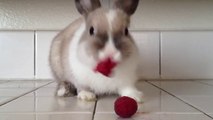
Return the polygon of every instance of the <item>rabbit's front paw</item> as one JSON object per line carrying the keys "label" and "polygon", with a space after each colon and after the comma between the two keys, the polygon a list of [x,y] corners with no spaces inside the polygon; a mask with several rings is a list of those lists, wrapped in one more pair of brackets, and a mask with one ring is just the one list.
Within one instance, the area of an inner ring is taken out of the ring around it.
{"label": "rabbit's front paw", "polygon": [[123,96],[127,96],[132,98],[138,102],[139,103],[140,103],[144,102],[143,95],[143,93],[142,92],[137,90],[138,89],[130,88],[126,88],[122,90],[121,91],[120,95]]}
{"label": "rabbit's front paw", "polygon": [[85,90],[79,92],[77,97],[82,100],[87,101],[95,101],[96,99],[96,95],[94,93],[87,91],[83,91]]}

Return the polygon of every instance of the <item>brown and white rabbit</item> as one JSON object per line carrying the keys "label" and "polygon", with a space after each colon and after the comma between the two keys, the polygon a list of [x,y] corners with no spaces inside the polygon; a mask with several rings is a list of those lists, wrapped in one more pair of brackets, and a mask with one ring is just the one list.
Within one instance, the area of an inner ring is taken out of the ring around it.
{"label": "brown and white rabbit", "polygon": [[[52,43],[49,58],[50,62],[50,66],[55,77],[58,83],[58,87],[55,95],[62,96],[70,96],[74,94],[77,89],[77,98],[84,100],[92,100],[96,99],[96,95],[104,94],[117,93],[122,96],[128,96],[133,98],[140,103],[142,100],[142,93],[136,89],[135,84],[138,78],[136,72],[138,65],[138,51],[133,39],[128,30],[131,15],[134,13],[138,5],[139,0],[115,0],[113,9],[107,10],[101,9],[101,4],[99,0],[75,0],[75,2],[77,9],[83,16],[72,23],[55,37]],[[93,71],[99,61],[110,57],[119,64],[113,69],[113,74],[111,77],[107,77],[101,74]]]}

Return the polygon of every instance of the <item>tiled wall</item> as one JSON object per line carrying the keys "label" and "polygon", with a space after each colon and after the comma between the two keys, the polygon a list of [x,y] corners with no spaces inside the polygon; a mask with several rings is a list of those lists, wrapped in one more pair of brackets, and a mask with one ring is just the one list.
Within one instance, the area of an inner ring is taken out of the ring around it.
{"label": "tiled wall", "polygon": [[[161,0],[141,0],[138,9],[132,18],[131,31],[135,39],[140,51],[140,57],[141,61],[140,68],[140,77],[148,79],[213,79],[213,40],[212,42],[213,36],[213,1],[211,0]],[[0,79],[30,79],[34,78],[39,79],[47,79],[51,78],[48,65],[48,54],[51,41],[57,32],[78,17],[79,15],[72,0],[36,0],[38,1],[27,0],[17,1],[11,0],[0,2]],[[109,8],[112,7],[113,0],[101,0],[105,8]]]}
{"label": "tiled wall", "polygon": [[[167,79],[213,79],[213,73],[213,32],[209,31],[187,31],[183,32],[175,31],[159,31],[154,32],[136,31],[132,31],[133,36],[135,39],[140,51],[140,57],[141,61],[140,68],[140,77],[148,79],[160,79],[158,78]],[[51,78],[48,62],[48,57],[50,45],[52,38],[56,35],[58,31],[12,31],[0,31],[0,53],[1,57],[0,62],[0,79],[30,79],[34,78],[39,79],[47,79]]]}
{"label": "tiled wall", "polygon": [[[131,29],[136,30],[198,30],[208,30],[213,29],[213,0],[140,0],[140,3],[136,12],[133,16],[132,22]],[[0,29],[8,30],[14,29],[18,30],[22,29],[27,30],[59,30],[63,28],[77,17],[80,16],[75,7],[74,0],[0,0]],[[105,8],[111,7],[114,0],[101,0]]]}

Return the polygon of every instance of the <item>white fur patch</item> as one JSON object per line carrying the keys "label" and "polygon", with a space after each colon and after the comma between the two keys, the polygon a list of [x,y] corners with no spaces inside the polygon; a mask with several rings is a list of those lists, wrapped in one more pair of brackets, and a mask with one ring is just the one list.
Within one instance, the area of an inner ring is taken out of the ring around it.
{"label": "white fur patch", "polygon": [[105,58],[111,57],[115,62],[119,62],[121,59],[121,55],[120,51],[118,51],[115,47],[114,42],[113,44],[112,31],[112,23],[114,19],[116,16],[116,12],[114,10],[110,10],[107,14],[106,12],[106,16],[108,21],[109,26],[109,30],[108,34],[109,38],[107,43],[105,47],[102,51],[99,52],[99,59],[102,60],[107,59]]}
{"label": "white fur patch", "polygon": [[92,101],[96,100],[96,95],[94,93],[87,91],[81,91],[79,92],[77,97],[82,100],[88,101]]}
{"label": "white fur patch", "polygon": [[99,60],[104,60],[108,58],[109,57],[113,59],[113,61],[118,62],[122,61],[121,60],[121,55],[120,51],[117,50],[114,45],[112,41],[114,40],[110,39],[109,38],[108,42],[103,50],[99,51]]}
{"label": "white fur patch", "polygon": [[[94,71],[94,67],[95,67],[97,63],[96,62],[93,66],[93,63],[88,65],[88,60],[90,60],[90,56],[89,55],[81,57],[79,57],[79,53],[80,55],[82,51],[79,52],[79,45],[80,39],[82,35],[86,28],[84,22],[80,27],[75,33],[72,39],[72,41],[69,50],[69,54],[66,56],[69,56],[69,60],[64,63],[64,67],[66,68],[65,73],[67,78],[66,79],[70,80],[75,86],[78,89],[83,89],[81,90],[89,89],[96,94],[111,93],[117,93],[119,88],[123,88],[125,86],[133,86],[135,82],[137,79],[135,72],[137,66],[138,58],[137,60],[138,53],[137,55],[134,51],[132,57],[123,62],[114,68],[113,73],[113,77],[107,77],[99,73]],[[83,98],[85,97],[94,98],[88,94],[83,93],[78,96]],[[118,56],[120,55],[116,55],[114,56]],[[113,14],[110,19],[112,18]]]}
{"label": "white fur patch", "polygon": [[112,29],[112,22],[116,16],[116,12],[113,10],[108,10],[110,11],[106,14],[108,22],[109,22],[109,26],[111,32]]}
{"label": "white fur patch", "polygon": [[57,95],[60,97],[64,96],[64,95],[66,91],[67,90],[63,87],[61,88],[57,91]]}

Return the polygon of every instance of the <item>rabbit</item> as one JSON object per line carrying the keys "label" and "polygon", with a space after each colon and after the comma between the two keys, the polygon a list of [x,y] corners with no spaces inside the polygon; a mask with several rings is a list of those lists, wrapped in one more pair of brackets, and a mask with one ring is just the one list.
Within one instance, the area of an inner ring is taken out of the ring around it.
{"label": "rabbit", "polygon": [[[139,0],[115,0],[113,4],[114,4],[112,9],[106,10],[102,8],[99,0],[75,0],[75,4],[78,11],[82,16],[76,20],[63,30],[53,39],[50,50],[49,59],[50,67],[52,71],[53,75],[57,82],[58,86],[56,92],[56,96],[66,97],[76,95],[79,99],[87,101],[96,100],[98,95],[113,94],[117,94],[121,96],[126,96],[130,97],[134,99],[138,102],[142,102],[142,92],[138,90],[135,86],[135,84],[138,79],[137,72],[139,60],[139,55],[138,50],[134,41],[128,29],[130,22],[130,18],[135,12],[138,6]],[[119,64],[114,68],[111,76],[107,77],[97,72],[94,72],[94,68],[95,68],[99,61],[100,61],[109,57],[111,58]]]}

